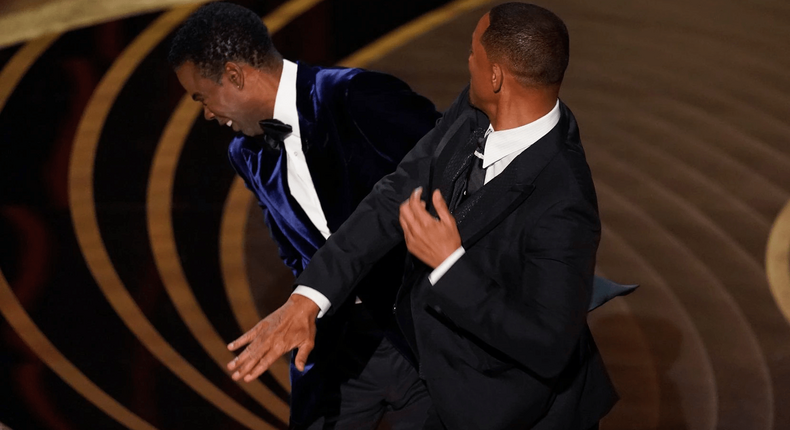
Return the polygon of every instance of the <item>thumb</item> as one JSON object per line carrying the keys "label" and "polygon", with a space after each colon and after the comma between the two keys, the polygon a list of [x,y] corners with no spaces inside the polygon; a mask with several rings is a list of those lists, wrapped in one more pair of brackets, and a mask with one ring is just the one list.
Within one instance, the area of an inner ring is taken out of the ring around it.
{"label": "thumb", "polygon": [[308,341],[304,343],[298,347],[296,356],[294,360],[294,363],[296,367],[300,372],[304,371],[308,357],[313,348],[313,343]]}

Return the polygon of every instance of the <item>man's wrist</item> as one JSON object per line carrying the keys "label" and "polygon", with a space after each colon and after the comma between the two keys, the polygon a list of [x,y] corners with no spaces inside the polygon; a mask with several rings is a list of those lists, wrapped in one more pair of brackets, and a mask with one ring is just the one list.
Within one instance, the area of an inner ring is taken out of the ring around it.
{"label": "man's wrist", "polygon": [[291,297],[292,296],[296,295],[304,297],[312,301],[320,310],[316,318],[321,318],[328,311],[331,306],[331,302],[321,293],[314,289],[303,285],[299,285],[292,293]]}
{"label": "man's wrist", "polygon": [[444,274],[465,254],[465,249],[462,247],[460,247],[452,253],[429,274],[428,278],[431,284],[431,285],[435,285]]}
{"label": "man's wrist", "polygon": [[303,296],[299,294],[292,294],[289,299],[296,308],[298,313],[303,313],[309,316],[311,320],[316,319],[321,311],[320,307],[312,300],[310,298]]}

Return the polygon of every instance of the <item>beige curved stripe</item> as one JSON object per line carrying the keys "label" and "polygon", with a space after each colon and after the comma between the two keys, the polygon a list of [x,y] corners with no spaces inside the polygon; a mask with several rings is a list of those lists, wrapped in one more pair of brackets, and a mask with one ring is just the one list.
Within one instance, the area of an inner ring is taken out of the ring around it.
{"label": "beige curved stripe", "polygon": [[261,317],[254,305],[255,301],[251,292],[251,288],[247,274],[245,255],[245,233],[248,213],[255,200],[252,193],[247,189],[242,178],[235,176],[224,205],[220,233],[220,255],[222,271],[227,297],[239,325],[242,331],[247,331],[257,324]]}
{"label": "beige curved stripe", "polygon": [[[153,426],[130,411],[106,393],[88,378],[55,347],[31,319],[9,285],[1,270],[0,272],[0,312],[16,333],[46,365],[78,393],[115,420],[133,430],[157,430]],[[55,34],[39,38],[28,43],[18,50],[0,73],[0,111],[1,113],[8,99],[22,78],[33,64],[61,34]]]}
{"label": "beige curved stripe", "polygon": [[242,424],[253,429],[272,429],[272,426],[241,406],[237,402],[215,386],[174,350],[148,320],[129,293],[115,270],[104,246],[96,217],[93,184],[93,169],[100,135],[108,113],[120,91],[134,70],[156,45],[160,42],[198,6],[194,5],[174,9],[162,15],[135,39],[116,60],[105,75],[92,95],[80,121],[73,145],[69,169],[69,204],[76,236],[88,267],[102,292],[124,323],[155,357],[186,384],[212,404]]}
{"label": "beige curved stripe", "polygon": [[157,430],[153,426],[130,411],[106,393],[88,378],[53,345],[32,320],[16,297],[0,270],[0,312],[14,330],[48,367],[76,391],[105,413],[123,425],[134,430]]}
{"label": "beige curved stripe", "polygon": [[[27,0],[30,6],[7,9],[0,13],[0,48],[8,46],[51,33],[62,33],[106,22],[126,16],[160,11],[181,4],[192,3],[196,0],[125,0],[121,1],[93,0],[61,0],[31,1]],[[8,2],[3,0],[0,4]]]}
{"label": "beige curved stripe", "polygon": [[26,44],[18,50],[5,66],[0,73],[0,112],[2,111],[7,101],[20,81],[32,65],[54,41],[60,37],[60,34],[54,34],[33,40]]}
{"label": "beige curved stripe", "polygon": [[[165,289],[181,318],[195,338],[218,365],[224,370],[227,363],[234,359],[234,354],[227,350],[225,343],[210,322],[193,293],[181,265],[176,245],[171,214],[173,189],[178,161],[186,138],[202,108],[189,97],[184,97],[169,120],[157,146],[148,183],[147,204],[148,231],[154,259]],[[263,406],[284,422],[288,422],[289,410],[287,403],[267,389],[259,380],[249,383],[239,381],[239,386]]]}
{"label": "beige curved stripe", "polygon": [[777,305],[781,311],[785,319],[790,323],[790,202],[788,202],[780,212],[775,221],[769,235],[766,247],[765,265],[767,277],[771,292]]}

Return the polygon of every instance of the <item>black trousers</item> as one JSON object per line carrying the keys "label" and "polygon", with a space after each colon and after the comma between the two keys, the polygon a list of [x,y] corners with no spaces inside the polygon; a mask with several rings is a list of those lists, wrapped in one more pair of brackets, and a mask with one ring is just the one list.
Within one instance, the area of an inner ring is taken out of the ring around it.
{"label": "black trousers", "polygon": [[318,419],[307,426],[291,426],[295,429],[317,430],[321,429],[346,430],[404,430],[421,429],[427,417],[428,410],[432,404],[425,385],[414,368],[384,335],[383,331],[377,326],[362,304],[353,305],[348,326],[340,341],[337,353],[330,363],[333,377],[331,392],[326,393]]}

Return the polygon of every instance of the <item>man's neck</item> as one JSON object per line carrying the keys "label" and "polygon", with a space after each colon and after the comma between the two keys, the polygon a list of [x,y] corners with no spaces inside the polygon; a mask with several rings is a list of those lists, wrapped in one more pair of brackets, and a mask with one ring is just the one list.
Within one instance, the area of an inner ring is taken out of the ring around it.
{"label": "man's neck", "polygon": [[516,128],[530,123],[548,114],[556,105],[559,91],[542,89],[520,89],[515,91],[503,91],[496,101],[486,113],[490,119],[493,129],[497,131]]}
{"label": "man's neck", "polygon": [[275,99],[274,95],[276,95],[278,90],[283,67],[282,61],[274,70],[260,70],[248,65],[250,69],[248,84],[252,86],[253,93],[256,100],[254,106],[261,106],[270,117],[274,109]]}

